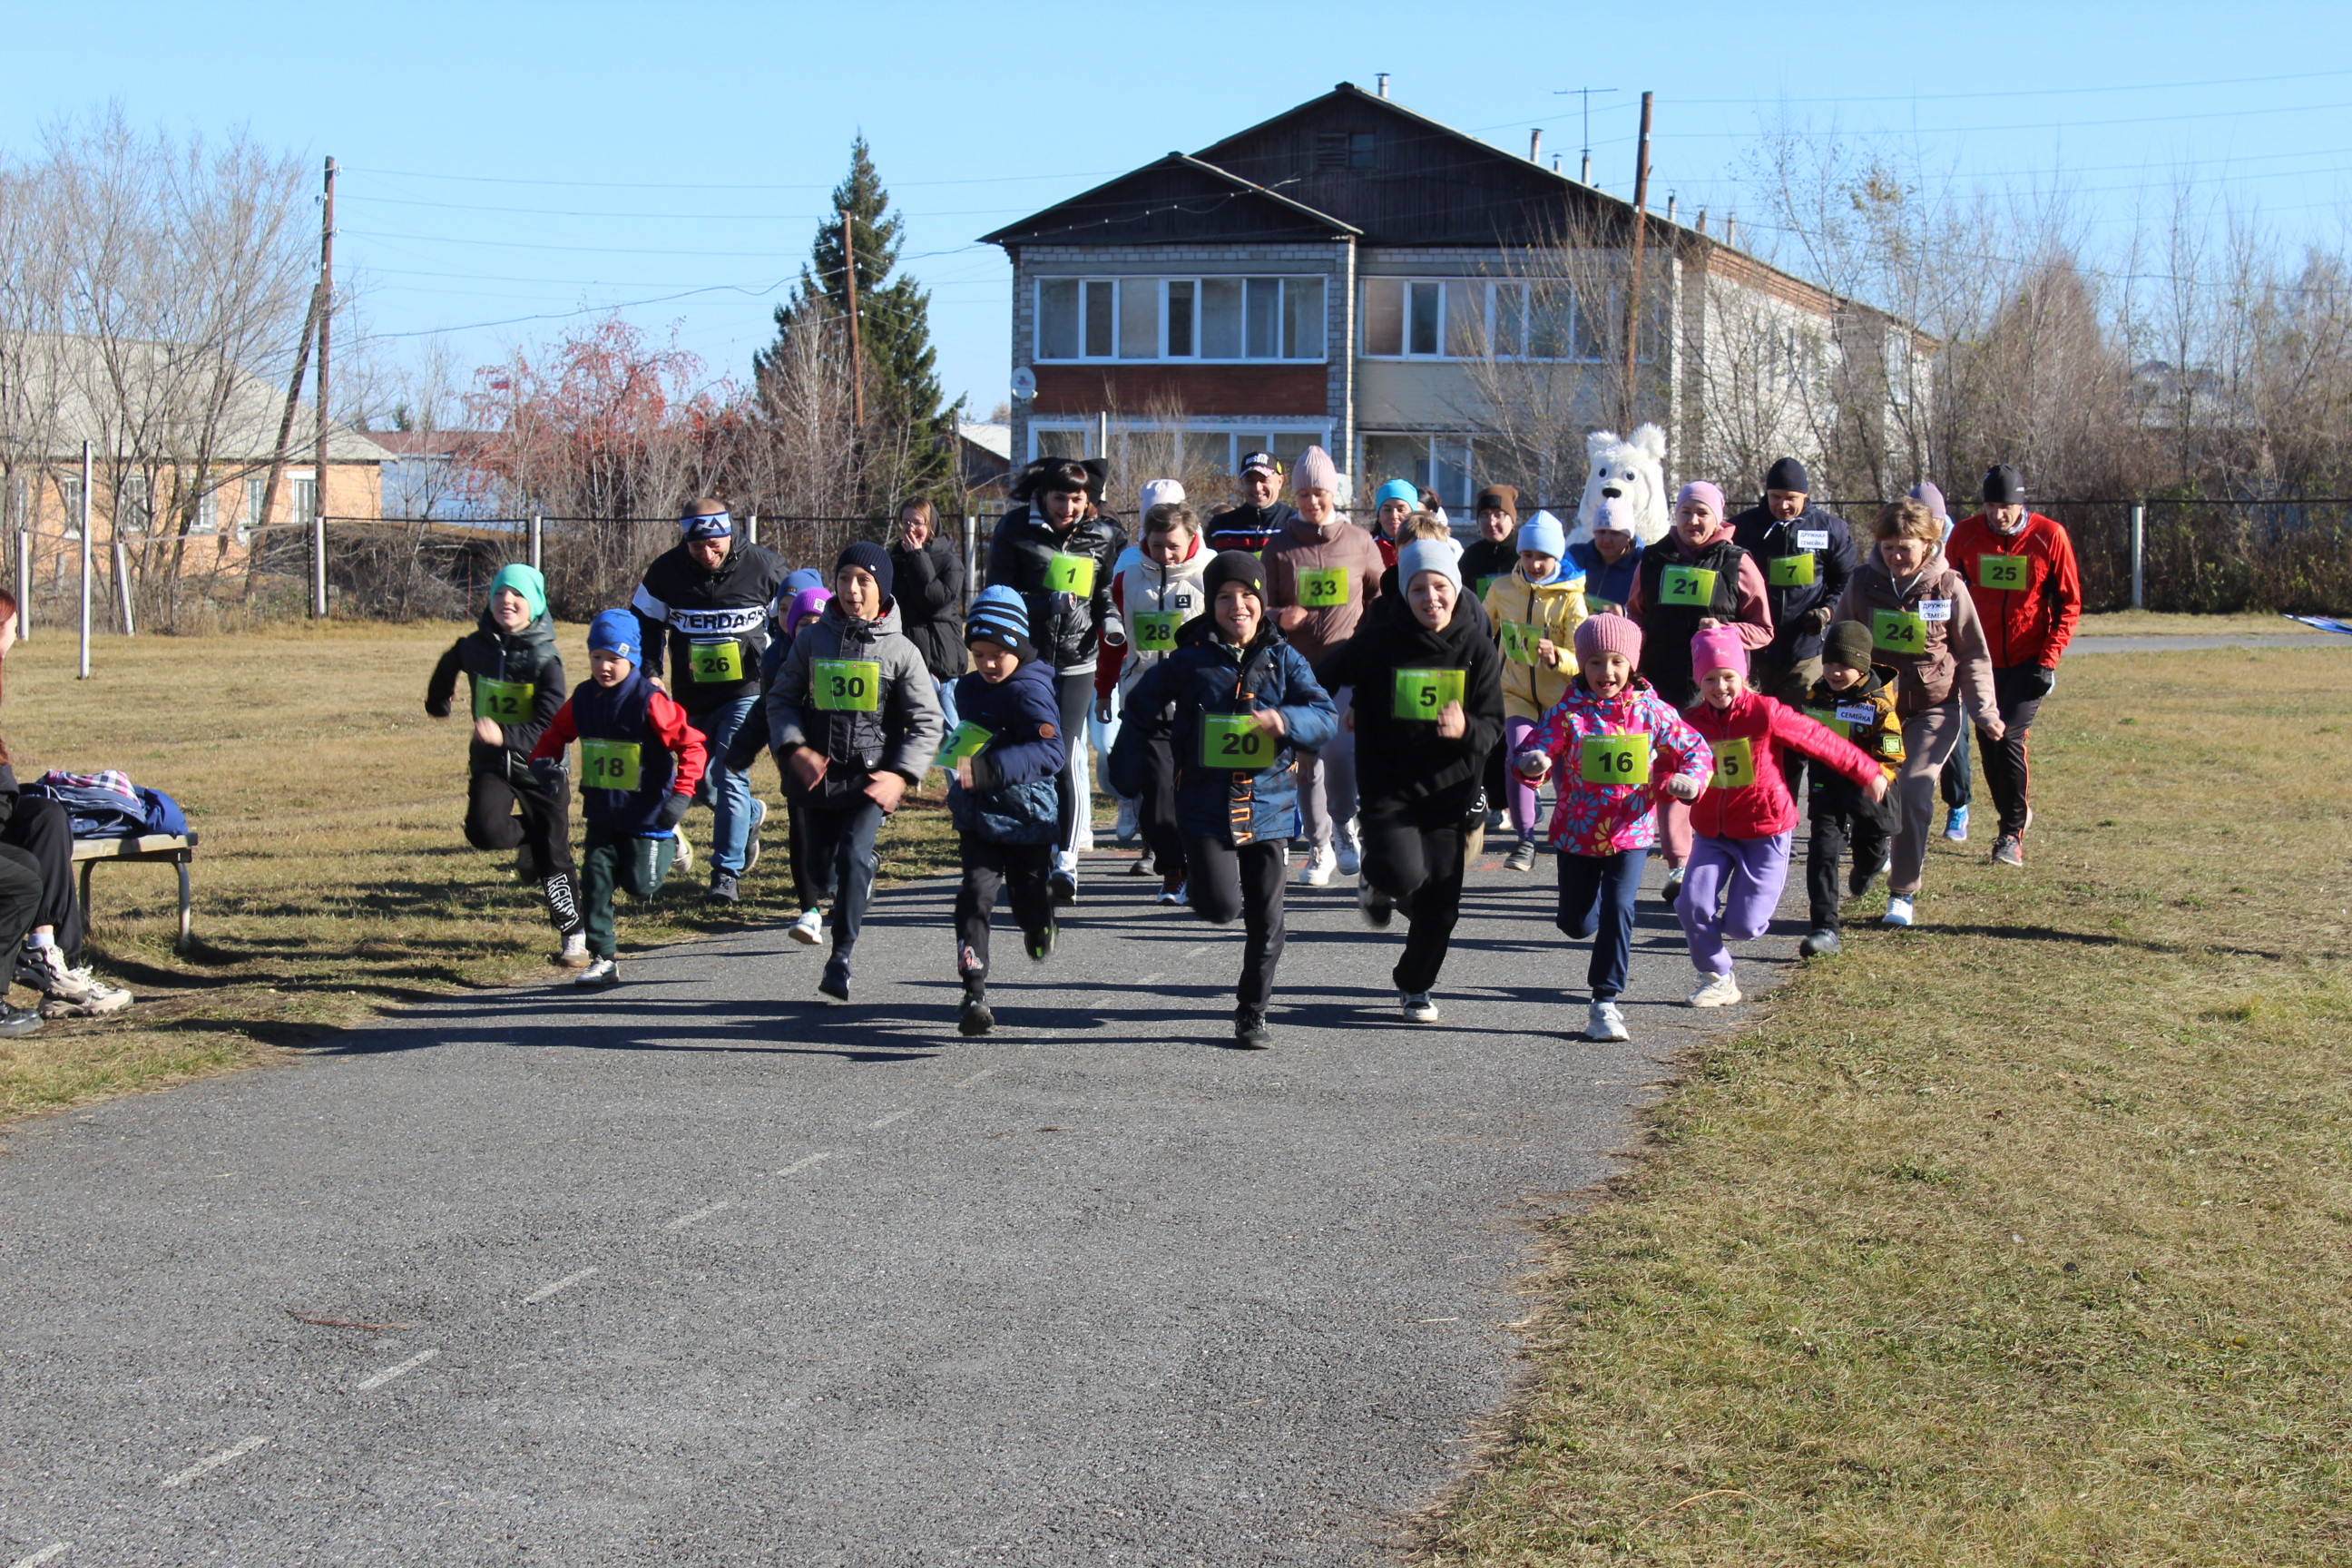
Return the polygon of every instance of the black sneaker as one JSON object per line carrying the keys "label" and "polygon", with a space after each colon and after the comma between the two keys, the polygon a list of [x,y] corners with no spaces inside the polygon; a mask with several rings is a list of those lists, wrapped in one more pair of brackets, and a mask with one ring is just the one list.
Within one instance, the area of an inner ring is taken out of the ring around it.
{"label": "black sneaker", "polygon": [[967,990],[961,1003],[958,1023],[959,1033],[968,1037],[988,1034],[993,1027],[992,1014],[987,1004],[982,991],[974,988]]}
{"label": "black sneaker", "polygon": [[1259,1050],[1270,1048],[1273,1043],[1273,1036],[1266,1025],[1264,1014],[1254,1010],[1241,1010],[1235,1016],[1234,1038],[1244,1048]]}
{"label": "black sneaker", "polygon": [[1865,897],[1874,885],[1880,873],[1878,868],[1874,867],[1866,868],[1857,863],[1850,871],[1847,883],[1849,896],[1855,899]]}
{"label": "black sneaker", "polygon": [[1050,923],[1035,933],[1024,933],[1024,952],[1033,962],[1042,963],[1047,960],[1054,951],[1057,938],[1057,925]]}
{"label": "black sneaker", "polygon": [[0,1037],[17,1037],[36,1032],[42,1027],[42,1016],[37,1010],[0,1005]]}
{"label": "black sneaker", "polygon": [[527,841],[518,847],[515,871],[517,882],[528,885],[541,883],[545,878],[533,847]]}
{"label": "black sneaker", "polygon": [[1800,943],[1800,954],[1804,957],[1834,956],[1840,952],[1842,945],[1840,936],[1836,931],[1826,928],[1815,928]]}
{"label": "black sneaker", "polygon": [[715,904],[735,904],[740,898],[737,874],[714,868],[705,901]]}
{"label": "black sneaker", "polygon": [[851,966],[846,956],[836,952],[827,963],[817,989],[824,994],[845,1003],[850,1000]]}
{"label": "black sneaker", "polygon": [[1660,903],[1671,908],[1676,902],[1685,880],[1685,870],[1682,867],[1670,868],[1658,894]]}
{"label": "black sneaker", "polygon": [[1056,871],[1052,874],[1049,879],[1051,900],[1055,906],[1072,906],[1077,901],[1076,886],[1074,877],[1066,872]]}

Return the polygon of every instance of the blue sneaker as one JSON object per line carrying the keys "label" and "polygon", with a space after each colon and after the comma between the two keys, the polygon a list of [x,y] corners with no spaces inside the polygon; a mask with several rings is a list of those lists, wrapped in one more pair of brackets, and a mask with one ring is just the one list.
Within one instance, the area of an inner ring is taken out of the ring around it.
{"label": "blue sneaker", "polygon": [[1948,840],[1954,842],[1966,842],[1969,837],[1968,829],[1969,808],[1966,806],[1955,806],[1948,809],[1947,824],[1943,835]]}

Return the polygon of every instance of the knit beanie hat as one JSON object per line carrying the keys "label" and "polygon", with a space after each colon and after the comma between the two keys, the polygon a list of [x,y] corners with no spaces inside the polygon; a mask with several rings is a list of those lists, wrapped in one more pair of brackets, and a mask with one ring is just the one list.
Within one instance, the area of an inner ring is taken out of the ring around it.
{"label": "knit beanie hat", "polygon": [[821,613],[834,596],[830,590],[821,587],[810,587],[791,595],[782,624],[786,637],[794,636],[802,625]]}
{"label": "knit beanie hat", "polygon": [[1416,576],[1426,572],[1434,572],[1451,581],[1458,591],[1462,585],[1459,565],[1460,548],[1454,542],[1445,540],[1416,540],[1399,551],[1397,568],[1399,587],[1409,590]]}
{"label": "knit beanie hat", "polygon": [[1185,488],[1180,480],[1169,479],[1146,481],[1139,489],[1137,515],[1140,518],[1148,516],[1153,507],[1163,504],[1183,504],[1188,499]]}
{"label": "knit beanie hat", "polygon": [[1515,487],[1498,484],[1486,487],[1479,492],[1474,505],[1474,511],[1498,510],[1516,515],[1518,506],[1518,492]]}
{"label": "knit beanie hat", "polygon": [[781,585],[782,597],[788,599],[793,595],[809,589],[828,588],[821,573],[812,566],[794,570],[787,574]]}
{"label": "knit beanie hat", "polygon": [[588,637],[588,647],[592,653],[602,652],[620,655],[634,665],[643,663],[639,625],[634,611],[615,608],[600,611],[592,621]]}
{"label": "knit beanie hat", "polygon": [[1027,643],[1030,624],[1025,601],[1010,585],[992,584],[979,592],[965,620],[964,638],[967,643],[981,638],[1014,649]]}
{"label": "knit beanie hat", "polygon": [[1706,502],[1719,523],[1727,520],[1727,516],[1724,498],[1719,487],[1709,481],[1698,480],[1685,484],[1679,492],[1675,510],[1678,515],[1683,503],[1696,500]]}
{"label": "knit beanie hat", "polygon": [[1548,510],[1538,510],[1518,531],[1516,549],[1522,552],[1536,552],[1557,558],[1564,556],[1566,550],[1565,531],[1560,521]]}
{"label": "knit beanie hat", "polygon": [[1931,482],[1923,481],[1909,489],[1908,497],[1924,503],[1939,523],[1948,523],[1949,518],[1945,499],[1938,487]]}
{"label": "knit beanie hat", "polygon": [[2021,504],[2026,500],[2026,493],[2021,473],[2014,466],[2000,464],[1989,469],[1982,481],[1981,495],[1983,501],[1988,504]]}
{"label": "knit beanie hat", "polygon": [[1810,493],[1811,488],[1808,473],[1801,462],[1793,457],[1783,457],[1776,461],[1768,471],[1765,481],[1765,489],[1803,493]]}
{"label": "knit beanie hat", "polygon": [[1744,679],[1748,669],[1748,654],[1736,629],[1727,626],[1699,630],[1691,639],[1691,668],[1694,678],[1702,678],[1716,669],[1736,669]]}
{"label": "knit beanie hat", "polygon": [[1856,621],[1839,621],[1830,628],[1824,639],[1823,662],[1866,672],[1872,668],[1873,639],[1870,626]]}
{"label": "knit beanie hat", "polygon": [[835,581],[845,567],[855,565],[867,571],[876,580],[881,598],[887,604],[891,595],[893,584],[893,567],[887,552],[880,545],[860,540],[845,546],[837,557],[834,570]]}
{"label": "knit beanie hat", "polygon": [[1314,489],[1320,489],[1337,496],[1339,486],[1338,471],[1329,455],[1320,446],[1310,446],[1300,458],[1292,477],[1293,490]]}
{"label": "knit beanie hat", "polygon": [[1392,500],[1402,500],[1410,510],[1418,508],[1421,499],[1420,489],[1409,480],[1397,479],[1389,480],[1381,485],[1375,494],[1376,507]]}
{"label": "knit beanie hat", "polygon": [[538,569],[525,563],[517,563],[502,566],[491,580],[488,592],[492,599],[501,590],[511,589],[524,600],[532,622],[546,615],[547,607],[544,578]]}
{"label": "knit beanie hat", "polygon": [[678,523],[684,539],[689,541],[731,535],[731,519],[725,503],[715,499],[706,498],[692,502],[681,510]]}
{"label": "knit beanie hat", "polygon": [[1622,656],[1630,665],[1639,666],[1643,634],[1636,622],[1614,612],[1603,612],[1591,616],[1577,626],[1574,636],[1575,651],[1580,659],[1612,653]]}
{"label": "knit beanie hat", "polygon": [[1240,583],[1263,601],[1265,595],[1263,563],[1257,555],[1239,550],[1228,550],[1220,552],[1205,568],[1202,580],[1204,595],[1213,605],[1222,586],[1228,583]]}

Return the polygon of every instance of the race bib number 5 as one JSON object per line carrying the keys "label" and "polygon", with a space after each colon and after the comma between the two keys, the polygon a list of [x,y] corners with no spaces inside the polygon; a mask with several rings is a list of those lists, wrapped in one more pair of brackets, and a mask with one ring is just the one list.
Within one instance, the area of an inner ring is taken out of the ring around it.
{"label": "race bib number 5", "polygon": [[1675,565],[1665,567],[1662,574],[1660,598],[1663,605],[1694,607],[1706,607],[1712,605],[1718,574],[1711,570]]}
{"label": "race bib number 5", "polygon": [[583,787],[635,792],[641,786],[641,750],[639,742],[583,738],[582,744]]}
{"label": "race bib number 5", "polygon": [[2022,591],[2028,586],[2030,558],[2023,555],[1986,554],[1978,559],[1978,584],[1987,590],[2008,592]]}
{"label": "race bib number 5", "polygon": [[1347,568],[1306,568],[1298,571],[1296,575],[1298,605],[1309,608],[1329,608],[1341,606],[1348,603],[1350,574]]}
{"label": "race bib number 5", "polygon": [[1651,737],[1645,733],[1585,735],[1580,743],[1580,777],[1586,783],[1631,786],[1647,784],[1650,775]]}
{"label": "race bib number 5", "polygon": [[535,683],[509,682],[478,679],[474,683],[474,716],[478,719],[489,719],[505,726],[524,722],[530,712],[535,693]]}
{"label": "race bib number 5", "polygon": [[1092,556],[1055,552],[1048,557],[1045,573],[1045,586],[1050,591],[1086,596],[1092,595],[1095,581],[1096,563]]}
{"label": "race bib number 5", "polygon": [[1751,786],[1756,780],[1751,741],[1746,737],[1710,742],[1715,760],[1715,770],[1709,781],[1710,787],[1719,789],[1738,789]]}
{"label": "race bib number 5", "polygon": [[812,685],[816,708],[826,711],[877,712],[879,707],[879,662],[867,660],[818,659],[814,663]]}
{"label": "race bib number 5", "polygon": [[1400,719],[1434,721],[1448,704],[1462,702],[1465,688],[1465,672],[1459,669],[1399,668],[1394,674],[1393,715]]}
{"label": "race bib number 5", "polygon": [[1924,653],[1927,643],[1927,622],[1918,615],[1906,611],[1880,609],[1873,611],[1872,621],[1873,642],[1876,647],[1893,652],[1913,654]]}
{"label": "race bib number 5", "polygon": [[1202,758],[1204,767],[1234,771],[1256,771],[1270,764],[1276,750],[1274,737],[1260,726],[1252,714],[1206,714],[1202,715]]}
{"label": "race bib number 5", "polygon": [[731,638],[722,642],[694,642],[689,648],[689,675],[694,681],[704,683],[727,683],[744,679],[740,644]]}

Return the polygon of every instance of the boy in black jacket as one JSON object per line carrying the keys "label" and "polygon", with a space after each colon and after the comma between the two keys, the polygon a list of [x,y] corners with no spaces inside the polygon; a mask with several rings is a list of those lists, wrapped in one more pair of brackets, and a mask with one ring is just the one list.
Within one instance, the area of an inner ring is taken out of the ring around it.
{"label": "boy in black jacket", "polygon": [[568,694],[540,571],[514,563],[496,574],[478,629],[458,639],[437,663],[428,684],[425,710],[436,720],[449,716],[458,673],[467,676],[474,721],[465,836],[475,847],[496,852],[518,849],[518,878],[541,882],[562,947],[555,963],[583,970],[589,964],[570,841],[568,782],[561,771],[545,771],[545,782],[529,768],[530,754]]}
{"label": "boy in black jacket", "polygon": [[[1895,805],[1888,800],[1874,802],[1852,782],[1823,768],[1814,768],[1809,803],[1811,827],[1807,860],[1810,930],[1799,947],[1803,957],[1830,956],[1841,951],[1840,863],[1851,847],[1852,868],[1845,892],[1861,897],[1885,864],[1895,822]],[[1823,641],[1823,678],[1812,686],[1801,708],[1805,714],[1843,737],[1880,764],[1891,784],[1906,758],[1901,722],[1895,712],[1895,671],[1872,666],[1872,629],[1858,621],[1833,624]]]}

